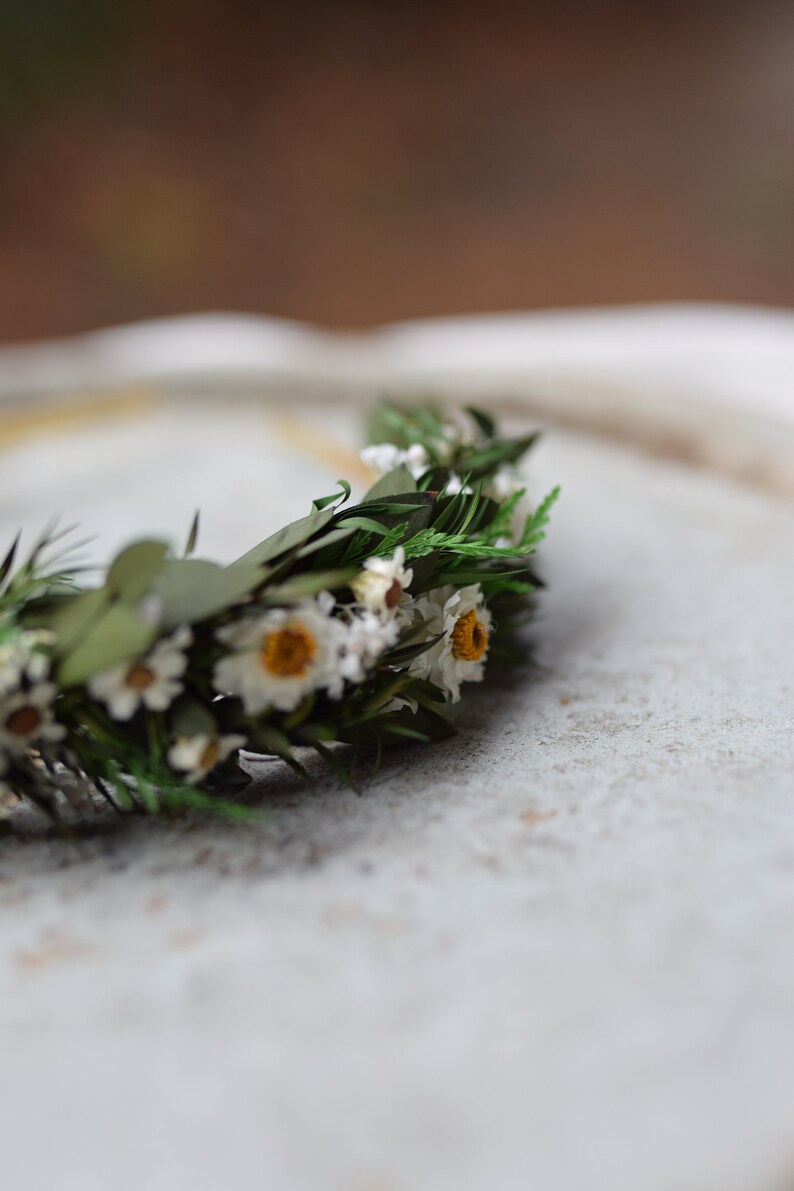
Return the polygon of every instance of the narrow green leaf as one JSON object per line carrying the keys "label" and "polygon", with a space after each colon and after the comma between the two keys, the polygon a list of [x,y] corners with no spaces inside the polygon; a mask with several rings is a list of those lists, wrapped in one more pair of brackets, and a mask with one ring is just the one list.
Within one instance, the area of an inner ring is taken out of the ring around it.
{"label": "narrow green leaf", "polygon": [[373,533],[384,538],[389,532],[389,528],[371,518],[359,516],[347,516],[341,524],[345,526],[363,530],[369,533]]}
{"label": "narrow green leaf", "polygon": [[342,493],[334,493],[320,498],[316,498],[312,503],[312,509],[315,511],[321,511],[330,505],[335,504],[341,500],[342,503],[348,499],[351,493],[351,485],[346,479],[338,479],[337,483],[342,490]]}
{"label": "narrow green leaf", "polygon": [[0,588],[11,570],[21,537],[21,530],[13,540],[12,544],[0,565]]}
{"label": "narrow green leaf", "polygon": [[482,432],[488,439],[492,439],[495,435],[496,431],[495,421],[483,411],[473,406],[466,406],[465,410],[476,423]]}
{"label": "narrow green leaf", "polygon": [[318,739],[312,740],[312,746],[318,754],[337,777],[344,784],[356,794],[360,794],[360,789],[353,776],[335,752]]}
{"label": "narrow green leaf", "polygon": [[188,557],[193,554],[197,543],[200,524],[200,513],[198,509],[194,515],[184,552],[184,557]]}
{"label": "narrow green leaf", "polygon": [[424,743],[428,743],[431,739],[429,735],[405,724],[394,721],[385,718],[377,722],[377,726],[380,731]]}

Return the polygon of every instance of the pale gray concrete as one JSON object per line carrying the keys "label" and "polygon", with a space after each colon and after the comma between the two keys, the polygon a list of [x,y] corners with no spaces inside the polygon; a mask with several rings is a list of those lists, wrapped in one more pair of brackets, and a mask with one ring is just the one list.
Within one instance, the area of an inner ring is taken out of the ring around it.
{"label": "pale gray concrete", "polygon": [[[756,490],[595,441],[556,432],[539,451],[533,482],[538,492],[559,479],[565,489],[543,557],[550,588],[535,632],[544,669],[479,688],[460,707],[461,736],[450,744],[395,753],[359,799],[324,778],[308,790],[275,764],[262,768],[259,791],[268,815],[257,825],[235,826],[194,817],[176,825],[110,822],[80,855],[61,843],[0,839],[0,1135],[6,1183],[23,1189],[190,1191],[447,1191],[782,1191],[794,1181],[794,778],[794,507]],[[206,508],[207,547],[232,554],[293,512],[302,491],[322,492],[336,465],[286,459],[277,424],[250,409],[190,418],[167,409],[124,427],[100,426],[73,440],[69,458],[42,439],[6,451],[0,473],[0,529],[22,516],[31,525],[55,495],[108,543],[138,529],[181,529],[196,502]],[[211,441],[223,463],[208,477],[205,451]],[[353,421],[346,414],[334,430],[349,438]],[[176,478],[162,478],[164,458],[175,460]]]}

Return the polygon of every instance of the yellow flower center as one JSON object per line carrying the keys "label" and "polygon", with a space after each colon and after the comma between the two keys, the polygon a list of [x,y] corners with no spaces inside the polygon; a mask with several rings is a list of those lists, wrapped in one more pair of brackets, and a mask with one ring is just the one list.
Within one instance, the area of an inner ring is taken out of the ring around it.
{"label": "yellow flower center", "polygon": [[129,669],[125,677],[125,685],[131,689],[137,691],[143,691],[148,689],[156,680],[156,673],[149,667],[142,664],[136,664]]}
{"label": "yellow flower center", "polygon": [[260,654],[262,666],[268,672],[279,677],[302,677],[305,673],[308,665],[314,660],[317,650],[317,641],[303,626],[294,625],[266,635]]}
{"label": "yellow flower center", "polygon": [[5,722],[5,728],[12,735],[23,737],[28,737],[34,734],[43,722],[43,717],[38,708],[32,705],[26,705],[15,710],[8,716]]}
{"label": "yellow flower center", "polygon": [[402,598],[403,590],[399,581],[395,579],[386,593],[384,600],[386,607],[390,610],[398,606]]}
{"label": "yellow flower center", "polygon": [[458,619],[452,634],[453,651],[456,657],[469,661],[477,661],[482,657],[488,647],[488,631],[484,624],[478,620],[476,610],[473,609]]}
{"label": "yellow flower center", "polygon": [[213,738],[205,747],[199,759],[199,768],[208,772],[214,768],[218,762],[220,755],[220,743],[217,738]]}

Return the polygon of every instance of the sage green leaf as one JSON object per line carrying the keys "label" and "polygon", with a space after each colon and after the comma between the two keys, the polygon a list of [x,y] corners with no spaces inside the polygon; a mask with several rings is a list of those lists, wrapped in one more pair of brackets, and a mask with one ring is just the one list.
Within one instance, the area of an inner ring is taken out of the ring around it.
{"label": "sage green leaf", "polygon": [[98,622],[110,603],[110,598],[106,589],[100,588],[82,593],[59,604],[56,609],[49,617],[45,616],[37,623],[53,632],[56,637],[56,652],[62,656],[75,649],[81,640]]}
{"label": "sage green leaf", "polygon": [[416,480],[404,465],[400,465],[383,476],[368,490],[363,499],[366,501],[415,492],[417,488]]}
{"label": "sage green leaf", "polygon": [[312,540],[297,551],[297,558],[304,558],[351,536],[355,531],[355,526],[350,526],[344,525],[332,530],[318,538]]}
{"label": "sage green leaf", "polygon": [[154,594],[161,600],[161,622],[166,629],[182,624],[199,622],[228,608],[250,592],[263,580],[265,573],[259,566],[239,564],[225,568],[209,561],[196,559],[171,559],[166,562],[153,587]]}
{"label": "sage green leaf", "polygon": [[335,514],[333,508],[311,513],[275,533],[232,563],[230,567],[261,565],[303,545],[329,524]]}
{"label": "sage green leaf", "polygon": [[425,490],[401,494],[398,500],[387,498],[365,501],[360,504],[349,509],[339,515],[338,520],[342,522],[346,521],[350,515],[357,514],[376,515],[380,517],[388,515],[394,515],[401,516],[419,506],[431,508],[436,498]]}
{"label": "sage green leaf", "polygon": [[162,570],[169,547],[166,542],[155,540],[147,540],[132,544],[117,555],[108,572],[106,586],[114,596],[128,603],[134,603],[143,598],[150,590],[154,579]]}
{"label": "sage green leaf", "polygon": [[263,600],[273,604],[292,603],[316,595],[322,591],[332,591],[345,586],[359,571],[359,567],[350,567],[342,569],[315,573],[309,572],[294,576],[282,584],[268,588],[262,595]]}
{"label": "sage green leaf", "polygon": [[109,606],[93,627],[75,648],[63,660],[57,673],[57,682],[65,688],[85,682],[94,675],[126,661],[132,661],[145,653],[157,635],[157,629],[142,619],[134,609],[123,603],[117,603]]}
{"label": "sage green leaf", "polygon": [[389,533],[390,528],[371,518],[353,515],[344,518],[342,525],[358,529],[384,537]]}

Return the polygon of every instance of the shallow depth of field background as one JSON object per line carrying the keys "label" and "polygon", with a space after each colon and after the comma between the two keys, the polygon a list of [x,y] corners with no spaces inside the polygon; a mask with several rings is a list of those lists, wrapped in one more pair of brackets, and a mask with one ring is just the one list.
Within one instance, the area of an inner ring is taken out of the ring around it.
{"label": "shallow depth of field background", "polygon": [[345,326],[453,312],[677,299],[709,299],[782,304],[794,302],[794,4],[784,0],[706,2],[403,0],[399,3],[268,0],[2,0],[0,18],[0,341],[62,334],[133,319],[209,309],[257,311]]}

